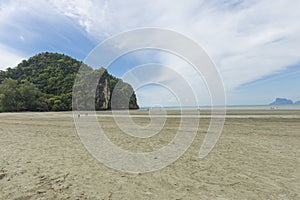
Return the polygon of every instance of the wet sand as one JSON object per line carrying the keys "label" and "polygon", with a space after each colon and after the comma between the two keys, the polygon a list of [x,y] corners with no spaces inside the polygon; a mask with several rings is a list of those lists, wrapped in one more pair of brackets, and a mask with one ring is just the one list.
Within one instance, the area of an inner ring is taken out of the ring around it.
{"label": "wet sand", "polygon": [[[244,110],[234,111],[228,111],[228,116],[221,136],[213,151],[205,159],[198,159],[199,150],[209,124],[210,116],[208,112],[203,112],[198,133],[192,145],[182,157],[172,164],[161,170],[142,174],[132,174],[116,171],[105,166],[88,153],[77,135],[71,112],[53,113],[0,113],[0,199],[144,199],[287,199],[300,199],[300,111],[282,111],[278,110],[268,111],[258,110],[254,111]],[[123,134],[116,124],[110,112],[97,112],[98,119],[111,141],[127,150],[135,152],[149,152],[164,146],[174,137],[180,121],[179,113],[175,111],[168,111],[169,116],[162,131],[158,134],[149,139],[136,138]],[[134,121],[139,124],[146,125],[150,122],[146,111],[133,111]],[[195,117],[191,114],[185,117]]]}

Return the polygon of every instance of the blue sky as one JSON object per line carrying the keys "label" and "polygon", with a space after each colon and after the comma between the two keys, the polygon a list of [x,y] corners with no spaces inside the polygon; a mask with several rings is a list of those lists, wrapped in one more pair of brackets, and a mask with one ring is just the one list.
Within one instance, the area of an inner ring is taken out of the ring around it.
{"label": "blue sky", "polygon": [[[200,44],[205,50],[215,64],[223,80],[227,97],[227,104],[237,104],[241,105],[270,103],[277,97],[286,97],[295,101],[300,99],[300,26],[300,0],[280,0],[276,1],[266,0],[231,0],[225,1],[209,0],[192,0],[187,2],[161,1],[125,1],[117,0],[113,1],[105,0],[43,0],[39,1],[11,0],[1,0],[0,5],[0,56],[1,62],[0,69],[14,66],[22,60],[41,52],[49,51],[67,54],[79,60],[83,60],[101,41],[121,32],[144,27],[157,27],[170,29],[183,34]],[[184,76],[195,90],[200,100],[199,104],[206,105],[211,101],[203,80],[199,80],[191,71],[187,72],[188,66],[177,58],[164,52],[155,52],[147,50],[120,57],[108,70],[116,76],[121,77],[129,70],[139,65],[147,63],[158,63],[168,66]],[[177,103],[170,100],[170,93],[164,89],[149,85],[136,91],[141,106],[162,105],[168,106]],[[143,76],[159,76],[162,80],[169,77],[163,69],[156,72],[145,72]],[[141,75],[140,79],[146,78]]]}

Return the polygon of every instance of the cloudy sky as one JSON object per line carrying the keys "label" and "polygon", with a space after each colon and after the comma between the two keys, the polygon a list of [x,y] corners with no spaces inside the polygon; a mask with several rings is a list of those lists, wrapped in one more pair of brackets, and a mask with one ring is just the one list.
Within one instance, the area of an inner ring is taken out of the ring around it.
{"label": "cloudy sky", "polygon": [[[92,0],[36,0],[32,1],[18,0],[0,0],[0,69],[14,66],[22,60],[41,52],[60,52],[71,56],[79,60],[84,60],[91,50],[104,40],[116,34],[133,29],[145,27],[156,27],[170,29],[183,34],[195,41],[204,49],[215,64],[223,80],[227,98],[227,104],[237,104],[241,105],[254,104],[267,104],[277,97],[286,97],[295,101],[300,99],[300,11],[300,0],[201,0],[179,1],[175,2],[170,0],[161,1],[155,0],[148,1],[140,0],[116,0],[112,1]],[[158,51],[154,52],[146,50],[120,59],[113,64],[109,70],[112,74],[121,77],[128,71],[138,65],[149,63],[160,63],[174,69],[186,79],[196,92],[201,104],[209,104],[208,93],[205,88],[204,82],[194,75],[186,64],[177,57]],[[147,106],[156,104],[167,105],[174,105],[171,93],[164,87],[149,85],[139,89],[137,93],[140,105]],[[144,76],[151,77],[170,78],[165,70],[158,70],[154,72],[145,72]],[[146,78],[141,75],[141,79]]]}

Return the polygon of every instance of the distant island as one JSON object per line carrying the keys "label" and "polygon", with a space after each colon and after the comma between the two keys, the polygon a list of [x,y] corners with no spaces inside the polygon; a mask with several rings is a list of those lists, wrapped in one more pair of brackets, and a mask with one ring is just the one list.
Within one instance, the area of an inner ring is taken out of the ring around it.
{"label": "distant island", "polygon": [[73,87],[78,70],[81,66],[85,68],[87,76],[92,76],[96,74],[102,73],[102,76],[98,83],[95,98],[95,110],[104,110],[111,109],[111,97],[113,89],[117,83],[121,85],[118,89],[120,94],[118,97],[119,100],[126,99],[130,99],[127,109],[137,109],[139,108],[135,94],[131,85],[109,74],[106,69],[102,68],[95,70],[81,62],[63,54],[53,53],[41,53],[23,61],[14,68],[9,68],[4,71],[0,71],[0,112],[34,111],[68,111],[72,110],[72,97]]}
{"label": "distant island", "polygon": [[276,98],[276,100],[268,105],[287,105],[300,104],[300,101],[296,101],[295,104],[292,100],[284,98]]}

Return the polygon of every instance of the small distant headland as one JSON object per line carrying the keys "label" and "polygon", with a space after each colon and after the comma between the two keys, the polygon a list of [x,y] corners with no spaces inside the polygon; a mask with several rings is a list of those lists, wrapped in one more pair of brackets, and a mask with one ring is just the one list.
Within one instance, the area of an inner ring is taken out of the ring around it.
{"label": "small distant headland", "polygon": [[293,102],[292,100],[284,98],[275,98],[277,99],[268,105],[291,105],[296,104],[300,105],[300,101]]}

